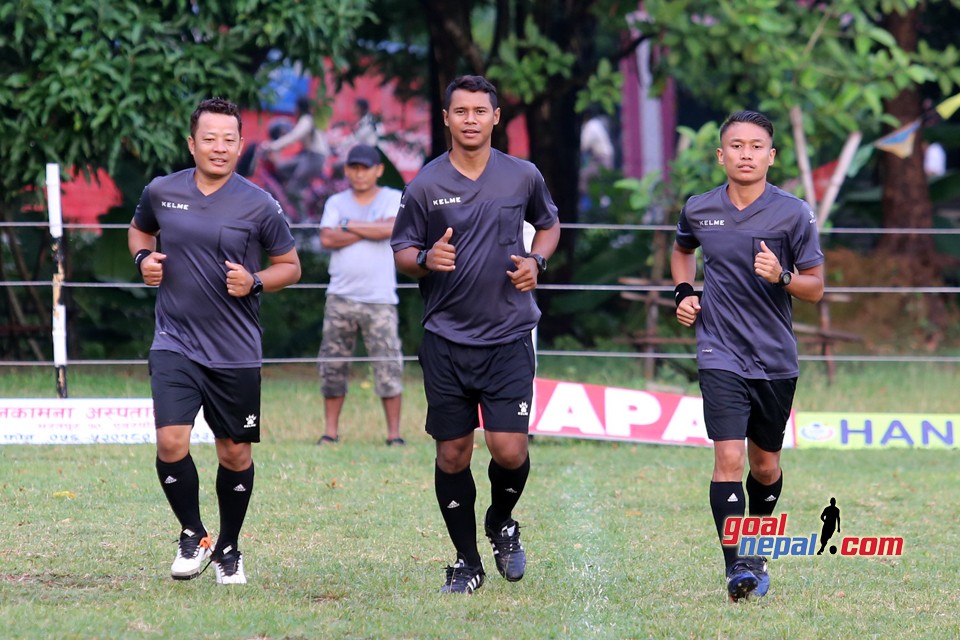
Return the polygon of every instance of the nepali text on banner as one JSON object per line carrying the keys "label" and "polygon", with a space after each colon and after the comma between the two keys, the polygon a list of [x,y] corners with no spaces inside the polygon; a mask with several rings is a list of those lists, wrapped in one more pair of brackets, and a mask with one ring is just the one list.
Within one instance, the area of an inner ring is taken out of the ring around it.
{"label": "nepali text on banner", "polygon": [[[156,442],[153,403],[151,399],[130,399],[95,398],[91,399],[0,399],[0,444],[80,444],[113,443],[131,444]],[[200,412],[191,435],[191,443],[207,443],[214,441],[213,435]]]}

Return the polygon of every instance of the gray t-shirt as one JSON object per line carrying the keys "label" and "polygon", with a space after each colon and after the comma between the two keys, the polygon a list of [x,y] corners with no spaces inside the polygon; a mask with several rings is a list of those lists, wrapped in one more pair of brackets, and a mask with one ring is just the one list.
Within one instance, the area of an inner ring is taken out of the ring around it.
{"label": "gray t-shirt", "polygon": [[195,183],[195,169],[188,169],[154,179],[143,191],[134,216],[136,226],[145,233],[159,232],[160,249],[167,257],[163,262],[163,278],[158,291],[155,311],[156,325],[151,350],[165,350],[177,352],[202,365],[213,368],[247,368],[260,366],[262,357],[262,331],[259,321],[259,297],[234,298],[227,293],[225,260],[241,264],[252,274],[261,269],[263,251],[274,257],[289,252],[295,243],[280,206],[269,194],[235,173],[220,189],[208,196],[200,192]]}
{"label": "gray t-shirt", "polygon": [[511,342],[529,333],[537,324],[540,314],[532,292],[518,292],[506,272],[516,270],[510,255],[525,255],[522,227],[525,219],[536,229],[550,228],[558,222],[557,209],[539,171],[533,164],[493,149],[485,170],[477,180],[471,180],[456,170],[445,153],[424,167],[404,191],[391,242],[394,252],[408,247],[431,248],[450,226],[454,229],[451,242],[456,249],[456,269],[451,272],[432,272],[420,279],[419,285],[424,301],[424,328],[452,342],[465,345],[495,345]]}
{"label": "gray t-shirt", "polygon": [[[378,241],[362,239],[355,243],[332,251],[329,265],[330,283],[326,293],[341,296],[356,302],[398,304],[396,286],[396,269],[392,250],[388,239]],[[369,205],[361,205],[357,203],[350,189],[333,195],[327,200],[320,223],[322,227],[332,228],[339,227],[341,221],[345,219],[367,222],[387,220],[396,217],[402,192],[394,188],[382,187]]]}
{"label": "gray t-shirt", "polygon": [[725,185],[689,199],[681,213],[677,228],[677,243],[688,250],[701,246],[704,262],[704,285],[699,316],[696,323],[699,368],[731,371],[745,378],[773,380],[797,377],[799,373],[796,338],[792,326],[792,298],[783,287],[770,283],[754,273],[754,262],[762,241],[777,255],[784,270],[807,269],[823,263],[824,259],[819,243],[815,216],[803,200],[767,183],[764,193],[742,212],[731,203]]}

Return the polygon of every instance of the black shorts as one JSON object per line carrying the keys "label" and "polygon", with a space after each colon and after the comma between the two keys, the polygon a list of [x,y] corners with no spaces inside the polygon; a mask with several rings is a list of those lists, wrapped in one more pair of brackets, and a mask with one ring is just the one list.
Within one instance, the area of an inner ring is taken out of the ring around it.
{"label": "black shorts", "polygon": [[713,440],[742,440],[747,437],[764,451],[776,452],[782,449],[786,425],[789,418],[797,382],[797,378],[778,380],[746,379],[734,373],[722,370],[699,370],[699,379],[707,434]]}
{"label": "black shorts", "polygon": [[196,363],[176,352],[150,350],[149,363],[156,429],[171,425],[192,424],[202,405],[204,418],[217,439],[229,438],[236,442],[260,442],[260,400],[261,378],[260,368],[222,369],[211,369]]}
{"label": "black shorts", "polygon": [[528,336],[507,344],[488,346],[468,346],[456,344],[430,332],[425,332],[419,353],[419,361],[423,370],[425,392],[428,405],[425,431],[437,440],[450,440],[460,438],[474,431],[480,425],[478,409],[482,412],[484,429],[493,432],[528,433],[532,404],[535,361],[531,340]]}

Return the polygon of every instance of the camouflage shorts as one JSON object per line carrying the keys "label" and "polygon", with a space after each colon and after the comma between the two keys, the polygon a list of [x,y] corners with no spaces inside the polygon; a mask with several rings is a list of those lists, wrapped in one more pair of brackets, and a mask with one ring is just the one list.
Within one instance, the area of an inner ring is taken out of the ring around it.
{"label": "camouflage shorts", "polygon": [[322,385],[322,392],[325,397],[340,397],[346,395],[350,365],[349,361],[326,361],[332,358],[349,358],[353,356],[356,345],[358,330],[361,334],[369,357],[374,358],[373,365],[376,395],[385,398],[397,396],[402,392],[402,361],[401,346],[398,334],[398,313],[395,305],[387,304],[355,302],[340,296],[328,295],[326,299],[319,369]]}

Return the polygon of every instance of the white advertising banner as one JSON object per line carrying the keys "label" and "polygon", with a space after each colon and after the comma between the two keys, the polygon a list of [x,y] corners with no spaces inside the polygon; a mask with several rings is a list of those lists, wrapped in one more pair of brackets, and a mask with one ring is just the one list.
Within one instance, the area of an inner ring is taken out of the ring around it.
{"label": "white advertising banner", "polygon": [[[0,399],[0,444],[37,444],[156,443],[152,399],[87,398],[83,399]],[[213,435],[200,412],[190,438],[192,443],[213,443]]]}

